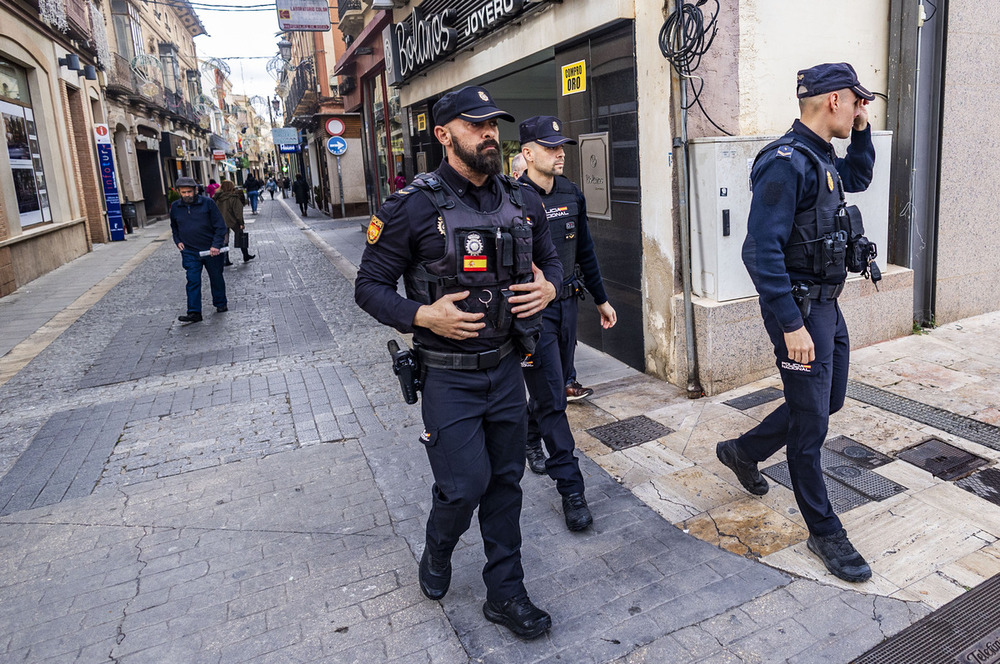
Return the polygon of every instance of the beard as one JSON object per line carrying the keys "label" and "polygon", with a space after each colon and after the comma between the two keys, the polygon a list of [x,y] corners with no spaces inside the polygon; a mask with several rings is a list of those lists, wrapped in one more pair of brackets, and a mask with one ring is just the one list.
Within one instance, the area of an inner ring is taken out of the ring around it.
{"label": "beard", "polygon": [[[502,170],[502,157],[499,143],[491,138],[481,143],[473,150],[467,150],[457,141],[453,141],[453,149],[456,156],[469,168],[477,172],[490,176],[499,174]],[[486,153],[485,148],[492,146],[496,149]]]}
{"label": "beard", "polygon": [[185,204],[189,204],[193,203],[196,197],[196,194],[191,194],[186,196],[181,194],[181,201]]}

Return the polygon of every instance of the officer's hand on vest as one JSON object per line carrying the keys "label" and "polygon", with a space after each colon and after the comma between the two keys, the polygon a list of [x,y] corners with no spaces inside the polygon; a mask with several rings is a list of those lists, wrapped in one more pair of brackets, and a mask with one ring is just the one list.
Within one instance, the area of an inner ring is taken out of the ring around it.
{"label": "officer's hand on vest", "polygon": [[418,308],[413,320],[415,326],[423,327],[442,337],[459,340],[471,338],[478,336],[477,330],[484,328],[486,323],[477,322],[483,317],[483,313],[469,313],[461,311],[455,304],[469,296],[469,291],[462,292],[445,295],[430,305],[423,305]]}
{"label": "officer's hand on vest", "polygon": [[519,318],[526,318],[541,312],[556,296],[556,289],[545,277],[544,273],[532,262],[533,282],[510,285],[510,290],[525,293],[510,298],[510,302],[514,305],[511,310]]}
{"label": "officer's hand on vest", "polygon": [[815,350],[812,338],[805,326],[794,331],[784,333],[784,340],[789,360],[796,363],[803,364],[809,364],[815,360]]}

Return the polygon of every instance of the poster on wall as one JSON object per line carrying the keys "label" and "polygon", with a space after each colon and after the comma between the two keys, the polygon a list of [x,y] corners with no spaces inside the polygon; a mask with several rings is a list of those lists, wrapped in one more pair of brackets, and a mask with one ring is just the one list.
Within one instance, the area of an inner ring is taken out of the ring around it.
{"label": "poster on wall", "polygon": [[119,192],[117,186],[110,131],[106,124],[95,124],[95,141],[98,151],[99,169],[106,206],[111,241],[120,241],[125,240],[125,231],[123,219],[121,212]]}
{"label": "poster on wall", "polygon": [[315,31],[323,32],[331,30],[330,11],[328,0],[277,0],[276,4],[280,31]]}

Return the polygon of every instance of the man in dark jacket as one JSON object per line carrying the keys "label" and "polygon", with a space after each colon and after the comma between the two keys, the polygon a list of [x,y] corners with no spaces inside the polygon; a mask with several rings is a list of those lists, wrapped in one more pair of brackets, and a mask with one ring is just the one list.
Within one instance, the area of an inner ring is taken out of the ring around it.
{"label": "man in dark jacket", "polygon": [[302,216],[307,216],[307,211],[310,198],[310,193],[309,186],[300,172],[296,177],[295,181],[292,186],[292,192],[295,198],[296,203],[299,205]]}
{"label": "man in dark jacket", "polygon": [[181,252],[182,262],[187,278],[187,313],[177,319],[182,322],[189,323],[202,321],[201,284],[203,267],[207,270],[210,280],[213,303],[219,313],[228,311],[223,272],[224,261],[220,251],[226,241],[227,227],[217,206],[211,199],[197,194],[197,183],[190,177],[181,177],[175,183],[181,198],[173,203],[170,209],[171,228],[174,242]]}

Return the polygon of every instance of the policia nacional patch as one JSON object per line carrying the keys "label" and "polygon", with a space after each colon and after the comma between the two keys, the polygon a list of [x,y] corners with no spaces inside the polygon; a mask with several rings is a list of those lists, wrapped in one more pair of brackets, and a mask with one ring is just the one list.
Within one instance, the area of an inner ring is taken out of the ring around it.
{"label": "policia nacional patch", "polygon": [[380,237],[384,224],[377,216],[373,215],[371,218],[366,235],[368,244],[372,245],[376,243]]}

